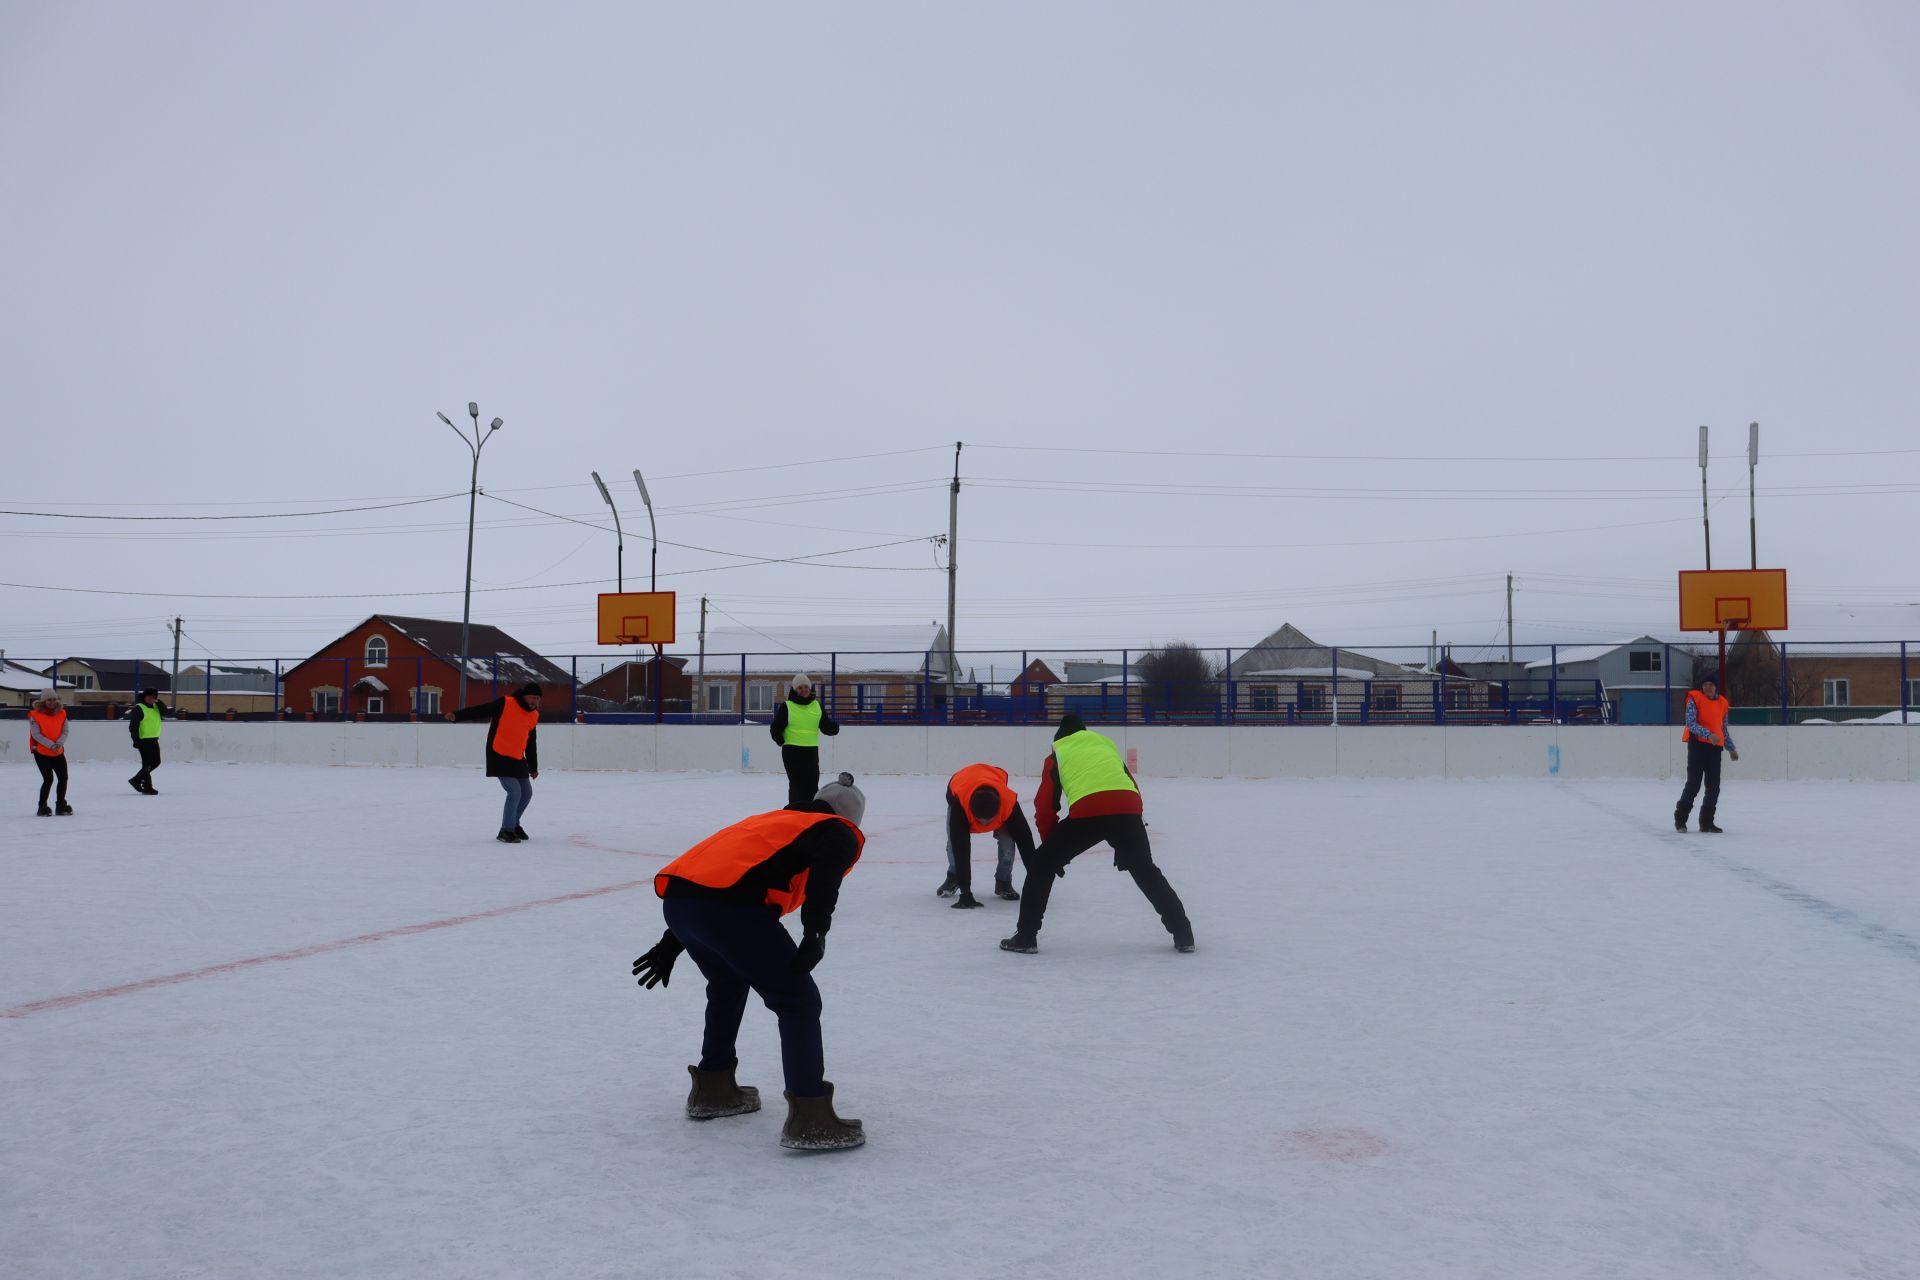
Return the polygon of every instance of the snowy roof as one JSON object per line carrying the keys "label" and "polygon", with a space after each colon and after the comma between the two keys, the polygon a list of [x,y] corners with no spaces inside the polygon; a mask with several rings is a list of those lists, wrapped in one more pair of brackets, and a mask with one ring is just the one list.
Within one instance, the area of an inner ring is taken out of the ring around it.
{"label": "snowy roof", "polygon": [[[1333,648],[1318,643],[1291,624],[1285,624],[1249,649],[1236,654],[1228,672],[1237,680],[1254,671],[1289,670],[1318,666],[1318,674],[1325,676],[1334,663]],[[1409,678],[1414,674],[1408,666],[1343,647],[1339,652],[1343,671],[1364,669],[1374,675],[1392,678]]]}
{"label": "snowy roof", "polygon": [[58,690],[68,690],[77,687],[70,680],[53,680],[45,674],[8,660],[0,663],[0,689],[12,691],[37,692],[52,687]]}
{"label": "snowy roof", "polygon": [[[1267,669],[1241,672],[1236,678],[1241,680],[1263,678],[1330,678],[1333,670],[1328,667],[1297,667],[1295,668]],[[1365,681],[1377,678],[1381,673],[1369,670],[1342,667],[1337,670],[1341,679]]]}
{"label": "snowy roof", "polygon": [[1559,648],[1554,655],[1525,663],[1527,669],[1543,669],[1551,666],[1592,661],[1629,646],[1662,646],[1670,643],[1648,635],[1602,644]]}
{"label": "snowy roof", "polygon": [[[861,628],[800,627],[755,629],[735,628],[708,630],[705,646],[707,674],[710,678],[740,671],[743,654],[746,674],[791,676],[801,671],[823,680],[831,669],[841,672],[918,674],[930,666],[933,675],[945,677],[945,628],[935,623],[912,625],[877,625]],[[691,659],[698,654],[684,635],[674,648]]]}

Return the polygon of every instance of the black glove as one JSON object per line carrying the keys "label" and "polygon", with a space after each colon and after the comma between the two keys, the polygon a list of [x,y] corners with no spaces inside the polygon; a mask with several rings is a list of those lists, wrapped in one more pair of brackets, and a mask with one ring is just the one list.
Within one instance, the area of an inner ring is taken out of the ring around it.
{"label": "black glove", "polygon": [[669,929],[654,947],[633,962],[632,973],[642,987],[650,989],[657,985],[664,987],[668,984],[673,965],[685,948]]}
{"label": "black glove", "polygon": [[809,932],[804,934],[803,938],[790,965],[791,971],[798,974],[809,974],[823,959],[825,947],[825,934]]}

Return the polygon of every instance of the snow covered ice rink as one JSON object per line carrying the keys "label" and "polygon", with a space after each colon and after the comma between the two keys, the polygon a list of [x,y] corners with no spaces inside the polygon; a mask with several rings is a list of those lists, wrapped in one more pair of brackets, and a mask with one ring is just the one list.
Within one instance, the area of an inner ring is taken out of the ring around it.
{"label": "snow covered ice rink", "polygon": [[[704,1003],[697,971],[683,959],[669,990],[639,991],[627,970],[662,928],[651,872],[710,831],[784,799],[777,776],[548,773],[538,783],[525,846],[495,844],[500,789],[473,770],[167,765],[155,800],[128,791],[125,766],[78,765],[72,819],[32,818],[30,768],[0,767],[8,809],[0,821],[0,1271],[13,1280],[109,1277],[1307,1277],[1780,1277],[1920,1277],[1920,884],[1913,843],[1916,790],[1903,784],[1746,783],[1730,768],[1719,838],[1670,830],[1676,783],[1153,780],[1143,784],[1157,857],[1189,906],[1200,950],[1177,956],[1144,900],[1101,849],[1080,858],[1057,890],[1037,957],[1000,953],[1015,905],[956,912],[932,894],[942,875],[941,778],[868,776],[868,854],[847,883],[823,966],[828,1074],[870,1141],[852,1154],[785,1153],[775,1020],[755,1001],[743,1027],[741,1076],[768,1100],[760,1114],[696,1125],[681,1115]],[[975,841],[975,885],[990,883],[990,839]]]}

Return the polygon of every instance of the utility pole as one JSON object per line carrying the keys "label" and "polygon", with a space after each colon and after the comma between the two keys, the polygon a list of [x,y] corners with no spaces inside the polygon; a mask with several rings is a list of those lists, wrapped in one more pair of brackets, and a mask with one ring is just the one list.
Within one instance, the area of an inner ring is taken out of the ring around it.
{"label": "utility pole", "polygon": [[[479,411],[477,402],[469,402],[469,412],[473,422],[473,435],[471,439],[441,411],[435,415],[459,436],[471,455],[469,521],[469,535],[467,549],[459,662],[458,705],[461,710],[466,706],[468,674],[470,659],[470,603],[477,502],[477,468],[481,452],[492,434],[503,427],[503,419],[495,416],[484,435],[479,429]],[[346,696],[343,690],[342,707],[346,706]]]}
{"label": "utility pole", "polygon": [[1510,668],[1513,660],[1513,576],[1510,572],[1506,577],[1506,591],[1507,663]]}
{"label": "utility pole", "polygon": [[705,642],[708,605],[708,596],[702,595],[700,603],[699,648],[696,687],[696,704],[693,710],[696,715],[705,712],[704,675]]}
{"label": "utility pole", "polygon": [[[176,701],[178,697],[179,665],[180,642],[183,619],[177,616],[171,625],[173,640],[173,656],[169,695]],[[210,681],[211,669],[208,673]]]}
{"label": "utility pole", "polygon": [[1703,424],[1699,428],[1698,462],[1702,473],[1702,502],[1703,534],[1705,541],[1706,569],[1711,570],[1711,549],[1710,526],[1708,508],[1707,475],[1709,456],[1709,427]]}
{"label": "utility pole", "polygon": [[1750,424],[1748,452],[1750,487],[1750,568],[1757,570],[1757,526],[1755,473],[1757,468],[1759,445],[1759,424],[1754,422]]}
{"label": "utility pole", "polygon": [[953,480],[950,489],[950,523],[948,547],[949,557],[948,573],[949,577],[948,604],[947,650],[948,714],[952,714],[957,679],[955,649],[957,581],[957,516],[960,487],[959,465],[963,442],[956,442]]}

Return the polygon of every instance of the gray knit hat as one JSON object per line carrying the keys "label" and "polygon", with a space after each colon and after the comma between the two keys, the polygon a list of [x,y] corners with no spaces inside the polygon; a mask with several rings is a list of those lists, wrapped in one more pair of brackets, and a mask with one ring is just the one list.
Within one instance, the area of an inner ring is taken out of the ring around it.
{"label": "gray knit hat", "polygon": [[864,794],[854,783],[853,774],[842,771],[834,780],[820,789],[815,799],[826,803],[840,816],[858,827],[862,824],[866,804]]}

